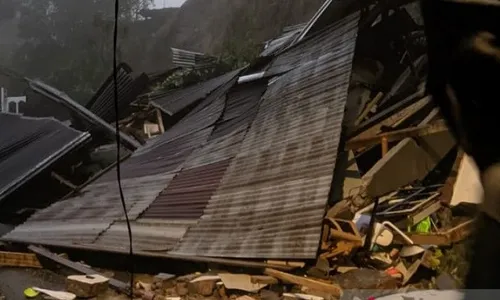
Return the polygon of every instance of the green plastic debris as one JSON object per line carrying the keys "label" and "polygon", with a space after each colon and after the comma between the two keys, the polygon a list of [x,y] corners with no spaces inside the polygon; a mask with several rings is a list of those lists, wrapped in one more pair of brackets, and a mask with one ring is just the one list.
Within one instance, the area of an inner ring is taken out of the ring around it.
{"label": "green plastic debris", "polygon": [[38,296],[39,294],[39,292],[30,287],[31,288],[27,288],[24,290],[24,294],[26,298],[34,298]]}
{"label": "green plastic debris", "polygon": [[427,217],[424,219],[416,225],[414,226],[412,231],[418,233],[429,233],[431,230],[432,223],[431,222],[431,218],[429,217]]}

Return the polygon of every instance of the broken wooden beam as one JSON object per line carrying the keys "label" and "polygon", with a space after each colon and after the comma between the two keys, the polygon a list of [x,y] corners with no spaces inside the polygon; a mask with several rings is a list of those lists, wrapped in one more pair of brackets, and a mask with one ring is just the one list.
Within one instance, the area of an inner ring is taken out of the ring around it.
{"label": "broken wooden beam", "polygon": [[[434,233],[424,234],[408,234],[408,237],[412,240],[414,244],[419,245],[428,245],[445,246],[449,246],[453,244],[461,241],[467,238],[471,234],[474,227],[474,220],[469,220],[461,224],[446,231]],[[402,242],[398,239],[394,240],[398,242]]]}
{"label": "broken wooden beam", "polygon": [[[79,273],[86,275],[96,275],[105,276],[94,270],[79,263],[76,263],[65,258],[57,255],[44,248],[39,247],[31,245],[27,248],[31,251],[37,254],[55,262],[56,263],[71,269]],[[109,285],[113,288],[123,293],[129,293],[129,284],[113,279],[109,279]]]}
{"label": "broken wooden beam", "polygon": [[157,120],[159,128],[161,134],[163,134],[165,131],[163,120],[162,114],[160,109],[157,108],[156,111]]}
{"label": "broken wooden beam", "polygon": [[32,253],[26,253],[8,252],[0,251],[0,267],[10,267],[33,268],[43,268],[39,261],[36,255]]}
{"label": "broken wooden beam", "polygon": [[340,297],[342,294],[342,288],[338,285],[332,283],[328,283],[311,279],[309,278],[298,276],[291,274],[268,268],[264,270],[264,274],[274,277],[284,282],[298,285],[307,287],[314,290],[328,293],[335,297]]}
{"label": "broken wooden beam", "polygon": [[390,142],[402,140],[409,137],[420,137],[434,134],[448,131],[448,127],[443,120],[439,120],[429,125],[420,126],[412,128],[405,129],[388,132],[373,136],[369,137],[352,139],[347,142],[345,149],[348,150],[352,150],[376,145],[382,143],[382,140],[387,140],[387,143]]}

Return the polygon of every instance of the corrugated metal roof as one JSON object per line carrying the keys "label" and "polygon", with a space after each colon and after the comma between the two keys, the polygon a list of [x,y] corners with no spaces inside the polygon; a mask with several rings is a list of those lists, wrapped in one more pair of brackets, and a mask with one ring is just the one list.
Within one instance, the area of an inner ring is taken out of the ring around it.
{"label": "corrugated metal roof", "polygon": [[[56,203],[45,209],[36,213],[23,224],[17,227],[3,238],[33,243],[46,244],[90,244],[115,221],[123,219],[123,215],[117,183],[99,180],[88,186],[82,191],[83,195],[64,201]],[[135,220],[142,211],[152,202],[168,183],[174,175],[166,174],[128,179],[122,180],[122,185],[130,219]]]}
{"label": "corrugated metal roof", "polygon": [[[171,249],[185,233],[188,227],[194,224],[193,222],[180,221],[172,222],[167,222],[163,220],[140,220],[131,223],[131,228],[133,235],[133,249],[136,251],[151,251],[157,253],[161,251],[165,252]],[[127,253],[129,247],[128,232],[125,222],[116,222],[109,227],[106,231],[101,234],[98,238],[91,246],[103,249],[110,249]]]}
{"label": "corrugated metal roof", "polygon": [[[141,249],[150,247],[163,249],[166,245],[175,243],[181,237],[173,238],[187,229],[187,223],[177,221],[173,223],[137,219],[169,185],[169,183],[182,169],[183,164],[191,157],[194,151],[207,142],[216,122],[220,119],[224,109],[226,99],[225,95],[236,79],[218,89],[198,104],[196,108],[181,121],[157,139],[135,152],[133,156],[122,164],[122,185],[134,233],[135,245]],[[123,215],[121,208],[114,169],[86,188],[83,195],[54,205],[34,215],[25,223],[4,237],[5,239],[57,245],[78,243],[111,249],[127,250],[126,241],[122,236],[125,231],[122,223]],[[185,182],[185,178],[193,178],[188,171],[179,173],[176,182]],[[206,192],[208,184],[204,187],[200,187],[201,191]],[[67,228],[61,225],[65,223],[69,224]]]}
{"label": "corrugated metal roof", "polygon": [[243,69],[239,69],[225,74],[221,76],[185,88],[167,92],[161,92],[150,94],[149,99],[153,104],[169,115],[173,115],[194,104],[198,101],[206,97],[221,86],[226,84],[236,78]]}
{"label": "corrugated metal roof", "polygon": [[268,84],[267,79],[258,81],[242,84],[236,86],[228,93],[226,107],[221,120],[217,124],[210,138],[211,139],[216,139],[224,136],[241,126],[249,125],[251,123],[257,112],[260,100],[267,88]]}
{"label": "corrugated metal roof", "polygon": [[[25,78],[32,90],[62,105],[77,115],[83,120],[88,123],[105,130],[107,134],[114,137],[115,135],[115,128],[89,110],[72,99],[65,93],[41,81],[37,80],[32,80],[28,78]],[[129,149],[135,150],[142,145],[138,142],[122,132],[120,132],[121,139],[124,146]]]}
{"label": "corrugated metal roof", "polygon": [[179,219],[197,220],[202,214],[208,201],[217,188],[221,179],[229,164],[229,160],[223,160],[210,164],[184,170],[174,178],[167,188],[164,190],[142,216],[144,218],[154,218],[174,220]]}
{"label": "corrugated metal roof", "polygon": [[357,36],[357,22],[353,21],[359,18],[357,14],[353,14],[329,26],[303,42],[296,45],[288,49],[277,57],[266,72],[268,76],[285,72],[293,69],[308,61],[319,58],[326,53],[334,53],[338,56],[345,56],[347,49],[344,45],[354,43]]}
{"label": "corrugated metal roof", "polygon": [[[213,92],[187,116],[164,134],[136,152],[130,160],[131,167],[122,165],[129,190],[124,193],[132,195],[129,201],[136,250],[184,256],[195,255],[258,258],[314,258],[319,244],[321,225],[333,176],[352,63],[358,19],[357,15],[333,29],[330,34],[342,37],[338,31],[348,31],[352,39],[338,39],[311,40],[317,47],[302,47],[315,55],[297,55],[302,64],[292,64],[293,69],[270,85],[263,97],[258,96],[265,90],[266,83],[260,82],[234,86],[226,97],[227,90],[234,85],[235,79]],[[78,242],[94,248],[115,250],[125,253],[128,247],[127,235],[117,199],[114,213],[107,208],[110,201],[100,204],[102,195],[93,193],[63,203],[38,213],[26,223],[6,236],[6,240],[32,241],[33,237],[42,244],[70,244]],[[104,190],[113,178],[111,173],[88,189]],[[144,177],[140,167],[157,172],[169,172]],[[109,189],[106,198],[118,197],[116,190]],[[143,182],[127,176],[140,173]],[[175,246],[175,251],[165,252]]]}
{"label": "corrugated metal roof", "polygon": [[192,68],[199,69],[208,67],[213,65],[217,62],[217,58],[207,55],[203,53],[195,52],[182,49],[175,48],[171,48],[173,56],[173,65],[177,67]]}
{"label": "corrugated metal roof", "polygon": [[[118,117],[123,117],[126,112],[129,105],[144,91],[148,84],[149,80],[148,76],[144,74],[139,75],[136,79],[132,74],[132,70],[126,63],[121,63],[118,67],[117,77],[119,108],[122,115]],[[114,85],[113,74],[111,74],[105,81],[90,101],[85,105],[88,109],[104,120],[109,123],[115,121],[114,92]]]}
{"label": "corrugated metal roof", "polygon": [[40,172],[69,152],[90,139],[90,135],[87,133],[80,132],[66,126],[54,119],[43,118],[29,118],[16,115],[0,113],[0,174],[0,200],[5,197]]}
{"label": "corrugated metal roof", "polygon": [[261,53],[260,56],[263,57],[275,55],[287,47],[291,45],[291,44],[297,37],[302,31],[305,28],[306,24],[299,24],[294,26],[285,27],[281,35],[271,40],[266,43],[265,48]]}
{"label": "corrugated metal roof", "polygon": [[321,224],[329,194],[338,148],[353,59],[359,14],[355,14],[335,26],[329,33],[338,39],[327,36],[322,40],[311,40],[312,45],[305,47],[311,53],[300,56],[302,64],[275,82],[267,91],[256,118],[248,132],[238,153],[229,166],[216,193],[211,198],[199,222],[191,227],[172,253],[182,255],[220,256],[227,257],[308,259],[315,258],[319,244]]}

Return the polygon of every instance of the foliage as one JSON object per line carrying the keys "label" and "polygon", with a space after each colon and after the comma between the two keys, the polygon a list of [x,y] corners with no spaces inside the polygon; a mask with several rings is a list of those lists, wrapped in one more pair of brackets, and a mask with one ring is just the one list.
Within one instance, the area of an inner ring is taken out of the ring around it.
{"label": "foliage", "polygon": [[[22,15],[19,27],[20,37],[26,41],[17,51],[13,60],[13,66],[28,76],[41,78],[56,87],[68,93],[80,102],[85,103],[89,99],[112,68],[112,37],[114,21],[114,0],[20,0],[21,4],[19,8]],[[122,0],[120,9],[119,38],[119,45],[134,37],[128,34],[130,26],[137,20],[139,11],[146,7],[153,0]],[[119,57],[124,56],[124,49],[120,47],[118,53]]]}
{"label": "foliage", "polygon": [[162,82],[157,86],[152,89],[155,91],[166,91],[180,88],[184,87],[204,81],[205,81],[223,74],[232,70],[232,67],[223,63],[217,64],[211,67],[200,69],[181,69],[175,72],[169,76]]}

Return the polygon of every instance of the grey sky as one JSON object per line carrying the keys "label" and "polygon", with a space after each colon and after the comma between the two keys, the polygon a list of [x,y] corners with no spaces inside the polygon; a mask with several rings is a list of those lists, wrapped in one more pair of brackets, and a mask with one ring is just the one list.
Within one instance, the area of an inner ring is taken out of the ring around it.
{"label": "grey sky", "polygon": [[154,0],[155,6],[155,8],[163,8],[165,3],[165,7],[178,7],[182,5],[186,0]]}

